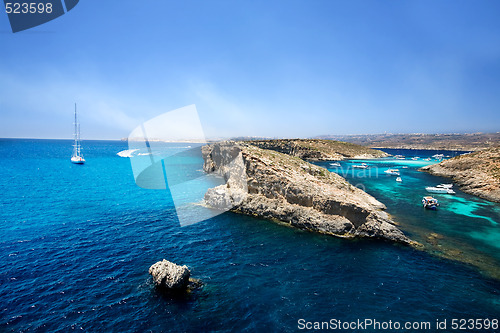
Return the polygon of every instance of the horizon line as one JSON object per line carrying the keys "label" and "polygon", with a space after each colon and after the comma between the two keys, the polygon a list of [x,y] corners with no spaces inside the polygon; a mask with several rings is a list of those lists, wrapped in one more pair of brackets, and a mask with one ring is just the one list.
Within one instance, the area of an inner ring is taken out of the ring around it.
{"label": "horizon line", "polygon": [[[304,137],[291,136],[289,137],[277,137],[255,136],[236,136],[221,138],[208,138],[204,141],[220,141],[240,139],[247,140],[264,140],[291,139],[321,139],[321,137],[338,137],[361,136],[369,136],[392,135],[438,135],[442,136],[447,135],[477,135],[500,134],[500,130],[495,132],[465,132],[431,133],[414,132],[412,133],[383,133],[361,134],[323,134],[314,136]],[[14,139],[37,140],[75,140],[72,138],[48,138],[26,137],[0,137],[0,140],[5,139]],[[103,138],[94,138],[84,139],[81,141],[128,141],[127,136],[122,138],[105,139]],[[176,142],[187,142],[181,140]]]}

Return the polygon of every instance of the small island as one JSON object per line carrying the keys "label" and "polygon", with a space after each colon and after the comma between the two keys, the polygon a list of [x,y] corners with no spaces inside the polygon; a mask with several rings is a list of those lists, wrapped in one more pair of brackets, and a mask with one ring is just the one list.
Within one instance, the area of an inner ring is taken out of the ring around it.
{"label": "small island", "polygon": [[496,146],[472,153],[460,155],[433,165],[426,166],[420,169],[431,174],[451,178],[459,185],[461,190],[467,193],[495,202],[500,202],[500,146]]}
{"label": "small island", "polygon": [[[221,209],[227,207],[236,212],[267,219],[281,221],[294,227],[345,238],[362,237],[378,238],[406,244],[414,243],[402,232],[384,211],[385,205],[360,189],[347,182],[344,178],[321,167],[309,163],[297,157],[295,153],[285,154],[275,150],[259,148],[259,146],[278,147],[282,151],[296,152],[297,140],[279,140],[260,142],[235,142],[229,141],[211,144],[203,147],[204,172],[218,174],[226,179],[226,184],[208,190],[205,195],[205,201],[208,206]],[[323,141],[306,140],[311,144],[323,145]],[[241,181],[237,176],[243,173],[245,180]],[[233,162],[237,158],[242,161],[242,165]],[[373,155],[381,155],[375,151]],[[361,147],[362,152],[367,148]]]}

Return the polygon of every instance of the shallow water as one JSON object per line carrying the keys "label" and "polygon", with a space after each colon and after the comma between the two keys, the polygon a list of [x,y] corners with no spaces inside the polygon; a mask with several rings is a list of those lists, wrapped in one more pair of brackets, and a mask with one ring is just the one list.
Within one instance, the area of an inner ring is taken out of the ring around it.
{"label": "shallow water", "polygon": [[[424,188],[428,186],[435,186],[441,183],[451,183],[450,179],[434,176],[418,171],[420,167],[438,162],[434,160],[428,161],[422,160],[440,152],[433,151],[396,150],[398,154],[406,155],[406,159],[387,158],[376,160],[355,160],[341,162],[341,167],[331,167],[329,163],[323,162],[318,164],[327,167],[330,171],[339,173],[345,177],[353,184],[364,189],[382,202],[386,204],[387,210],[407,233],[412,238],[421,243],[427,251],[450,259],[457,260],[476,266],[485,274],[500,279],[500,253],[498,249],[500,245],[500,204],[487,201],[463,192],[456,186],[453,188],[456,194],[442,194],[428,193]],[[422,196],[430,195],[438,199],[440,206],[436,211],[424,210],[421,204]],[[395,181],[396,177],[383,173],[390,168],[397,168],[400,172],[402,180],[401,184]],[[363,163],[369,164],[369,169],[353,169],[352,165]],[[442,151],[443,154],[453,156],[456,152]],[[409,159],[415,155],[421,157],[416,161]],[[392,154],[396,154],[393,150],[387,150]]]}
{"label": "shallow water", "polygon": [[[180,228],[171,199],[166,190],[144,190],[135,185],[129,159],[116,154],[128,149],[126,142],[90,141],[82,143],[87,162],[84,166],[70,164],[71,142],[52,140],[10,140],[0,139],[0,247],[0,331],[32,331],[65,332],[70,330],[130,332],[147,331],[296,331],[298,319],[326,321],[335,318],[345,321],[360,318],[400,321],[497,317],[500,312],[500,283],[480,273],[474,268],[407,247],[371,240],[346,240],[297,230],[272,222],[230,213],[225,213],[203,222]],[[491,210],[490,204],[460,193],[455,198],[443,199],[442,209],[436,212],[423,211],[411,198],[418,199],[423,193],[413,193],[408,182],[400,185],[407,191],[393,190],[383,197],[382,192],[391,189],[394,179],[389,177],[382,180],[363,179],[366,189],[387,204],[389,212],[399,220],[402,215],[409,218],[402,227],[416,225],[423,218],[424,228],[443,234],[448,232],[466,243],[476,244],[479,253],[489,253],[495,238],[482,237],[482,233],[493,236],[499,210]],[[204,287],[183,298],[169,298],[156,291],[147,272],[150,265],[164,258],[190,267],[193,276],[204,281]],[[448,202],[463,206],[460,197],[477,203],[477,208],[456,214],[445,209]],[[436,178],[413,170],[405,178],[435,183]],[[472,235],[464,230],[465,226],[477,234]],[[451,227],[452,219],[461,227]],[[402,207],[401,197],[409,206]]]}

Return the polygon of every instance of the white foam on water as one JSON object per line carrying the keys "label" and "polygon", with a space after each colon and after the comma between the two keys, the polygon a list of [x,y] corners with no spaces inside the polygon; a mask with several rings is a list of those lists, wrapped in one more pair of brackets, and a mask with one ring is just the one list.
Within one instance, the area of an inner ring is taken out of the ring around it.
{"label": "white foam on water", "polygon": [[128,150],[124,150],[117,153],[118,156],[122,157],[129,158],[133,157],[133,153],[140,149],[130,149]]}

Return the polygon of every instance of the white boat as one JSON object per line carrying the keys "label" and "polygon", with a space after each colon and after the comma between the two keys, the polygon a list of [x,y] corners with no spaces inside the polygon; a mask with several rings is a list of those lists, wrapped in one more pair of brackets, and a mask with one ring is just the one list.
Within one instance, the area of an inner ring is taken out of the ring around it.
{"label": "white boat", "polygon": [[425,159],[423,160],[425,161],[431,161],[431,158],[427,158]]}
{"label": "white boat", "polygon": [[426,187],[426,191],[430,192],[431,193],[448,194],[456,194],[454,193],[456,192],[449,188],[439,187]]}
{"label": "white boat", "polygon": [[420,158],[418,157],[414,157],[410,159],[414,160],[418,160]]}
{"label": "white boat", "polygon": [[442,188],[446,188],[451,189],[453,186],[453,184],[440,184],[435,187]]}
{"label": "white boat", "polygon": [[362,165],[353,165],[352,168],[359,168],[364,169],[368,168],[368,165],[365,163],[360,164]]}
{"label": "white boat", "polygon": [[81,152],[80,128],[79,124],[77,120],[77,116],[76,103],[75,104],[75,109],[74,136],[73,153],[71,158],[71,162],[77,164],[84,164],[85,160]]}
{"label": "white boat", "polygon": [[402,168],[407,169],[409,167],[407,166],[402,166]]}
{"label": "white boat", "polygon": [[439,161],[443,160],[444,158],[444,154],[436,154],[432,156],[433,158]]}
{"label": "white boat", "polygon": [[335,167],[339,167],[342,165],[339,163],[330,163],[330,166]]}
{"label": "white boat", "polygon": [[387,169],[389,170],[385,170],[384,173],[388,173],[387,174],[399,176],[400,175],[399,170],[400,169]]}
{"label": "white boat", "polygon": [[398,182],[402,182],[402,178],[401,177],[397,177],[396,180]]}
{"label": "white boat", "polygon": [[428,196],[424,197],[423,196],[422,203],[423,207],[427,209],[429,209],[436,210],[439,205],[438,200],[432,197]]}

